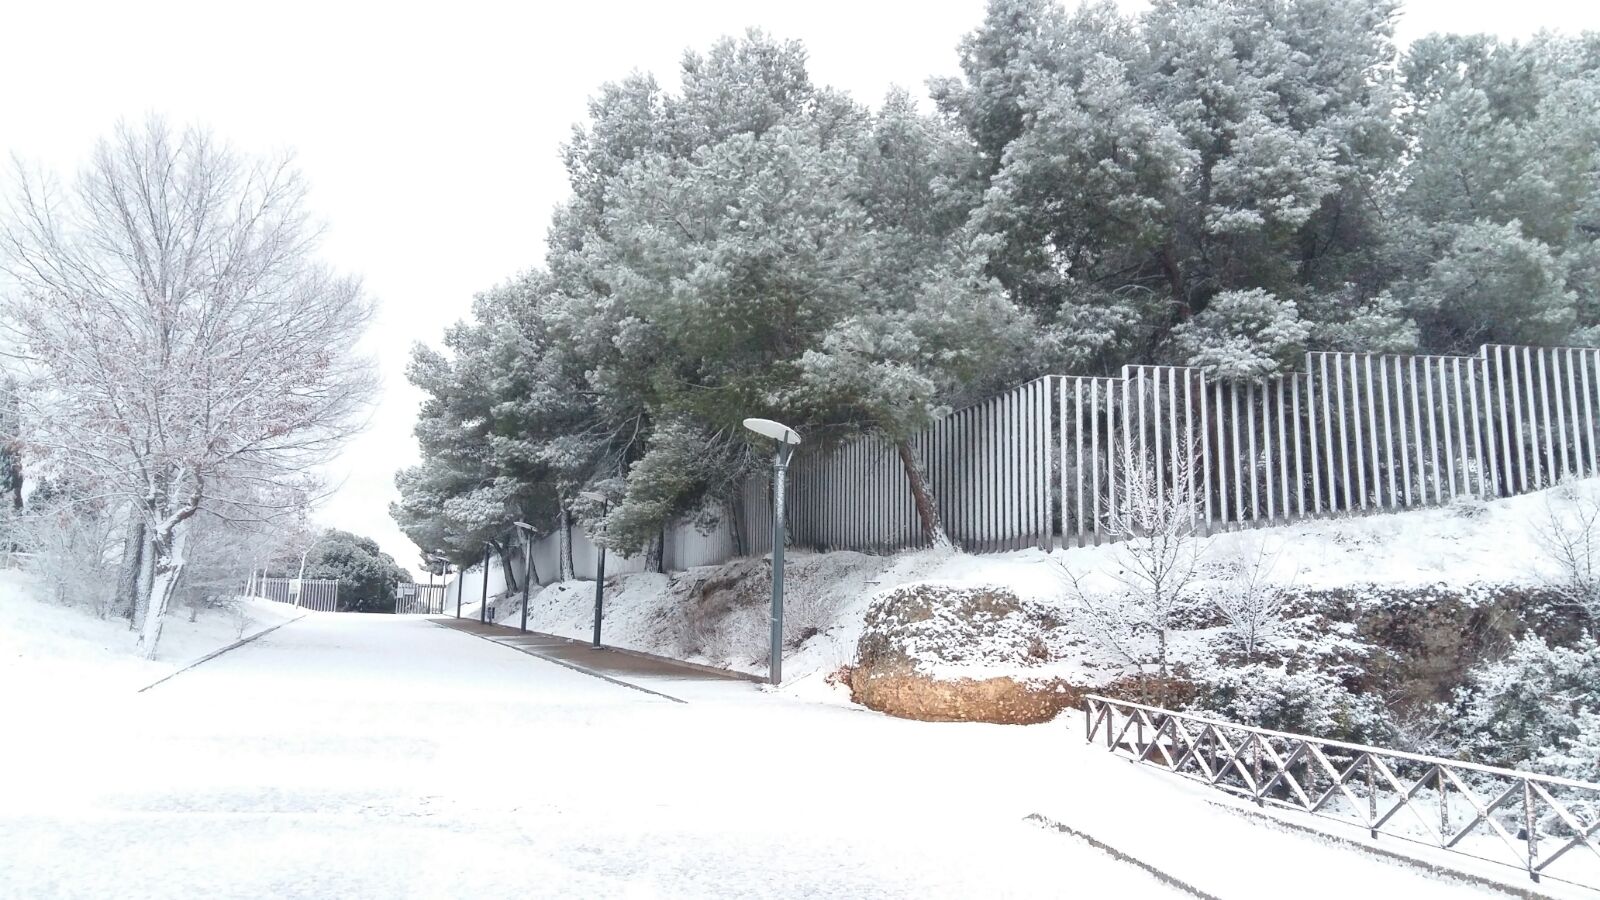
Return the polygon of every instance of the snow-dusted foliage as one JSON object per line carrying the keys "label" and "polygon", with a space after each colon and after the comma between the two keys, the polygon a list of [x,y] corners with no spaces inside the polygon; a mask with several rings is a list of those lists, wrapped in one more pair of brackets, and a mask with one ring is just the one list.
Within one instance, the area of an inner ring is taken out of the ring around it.
{"label": "snow-dusted foliage", "polygon": [[1122,487],[1117,504],[1107,497],[1106,532],[1115,537],[1114,557],[1101,572],[1087,573],[1064,569],[1070,592],[1090,629],[1108,650],[1137,665],[1155,664],[1161,676],[1168,675],[1170,634],[1179,616],[1197,602],[1196,581],[1202,576],[1202,544],[1197,526],[1204,514],[1196,494],[1190,490],[1193,455],[1179,453],[1170,479],[1166,479],[1163,467],[1151,457],[1119,472]]}
{"label": "snow-dusted foliage", "polygon": [[116,601],[109,587],[115,580],[120,520],[115,505],[80,493],[59,482],[45,482],[35,486],[23,509],[6,517],[5,540],[16,550],[26,554],[25,567],[40,579],[52,601],[64,605],[83,606],[102,619],[115,609]]}
{"label": "snow-dusted foliage", "polygon": [[1579,492],[1561,485],[1545,496],[1543,506],[1543,515],[1535,524],[1535,533],[1546,564],[1544,576],[1548,584],[1569,603],[1587,613],[1592,621],[1600,622],[1600,500],[1590,494]]}
{"label": "snow-dusted foliage", "polygon": [[[431,396],[417,427],[425,462],[402,476],[397,516],[423,543],[463,555],[516,517],[545,528],[584,491],[600,490],[611,502],[581,519],[609,545],[631,553],[652,547],[668,520],[718,508],[769,455],[739,425],[746,416],[766,416],[801,426],[809,442],[827,443],[869,430],[903,441],[944,411],[1020,373],[1029,338],[1026,319],[982,270],[981,247],[963,230],[971,198],[972,150],[949,122],[920,113],[911,97],[895,93],[876,111],[810,82],[801,46],[755,33],[685,58],[679,91],[668,94],[644,76],[605,86],[564,152],[573,194],[551,225],[547,269],[480,297],[475,321],[447,335],[448,356],[419,348],[411,378]],[[936,544],[942,536],[931,487],[904,452],[925,533]],[[451,511],[451,499],[492,490],[494,502]]]}
{"label": "snow-dusted foliage", "polygon": [[1270,547],[1266,539],[1252,550],[1244,550],[1216,566],[1219,584],[1214,584],[1209,592],[1213,603],[1225,618],[1227,632],[1247,659],[1255,660],[1259,650],[1281,636],[1285,623],[1285,613],[1289,598],[1288,588],[1295,573],[1282,571],[1287,567],[1281,562],[1284,551],[1282,544]]}
{"label": "snow-dusted foliage", "polygon": [[1600,779],[1600,757],[1581,758],[1585,748],[1593,748],[1596,740],[1595,719],[1600,716],[1600,646],[1590,636],[1569,647],[1552,646],[1539,637],[1529,637],[1517,643],[1505,657],[1475,667],[1449,707],[1447,723],[1454,743],[1480,761],[1513,766],[1531,766],[1556,774],[1588,780]]}
{"label": "snow-dusted foliage", "polygon": [[1191,708],[1232,722],[1338,740],[1385,742],[1393,733],[1382,698],[1374,694],[1352,692],[1337,676],[1315,668],[1294,669],[1260,662],[1231,667],[1205,669],[1197,680],[1198,693]]}
{"label": "snow-dusted foliage", "polygon": [[354,431],[373,384],[367,365],[352,353],[371,312],[356,280],[333,273],[314,259],[317,233],[305,209],[305,186],[287,158],[249,160],[197,129],[176,130],[155,117],[141,124],[123,124],[97,145],[71,190],[23,170],[0,236],[0,253],[13,284],[0,311],[20,354],[19,427],[9,438],[23,447],[34,473],[64,480],[88,495],[113,498],[130,506],[139,563],[130,580],[142,621],[142,651],[153,655],[168,604],[184,572],[190,519],[206,508],[231,521],[270,518],[298,506],[308,486],[303,475]]}
{"label": "snow-dusted foliage", "polygon": [[1249,290],[1224,292],[1212,298],[1207,307],[1193,318],[1173,330],[1174,341],[1186,364],[1203,370],[1215,378],[1235,381],[1268,376],[1289,369],[1303,353],[1310,328],[1302,321],[1292,300],[1281,300],[1261,288]]}

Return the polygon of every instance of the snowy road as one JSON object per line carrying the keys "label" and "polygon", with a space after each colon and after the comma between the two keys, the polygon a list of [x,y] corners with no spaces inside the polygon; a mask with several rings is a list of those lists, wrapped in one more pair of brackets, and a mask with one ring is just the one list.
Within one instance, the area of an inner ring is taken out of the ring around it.
{"label": "snowy road", "polygon": [[[1031,811],[1080,825],[1116,778],[1150,791],[1147,774],[1086,751],[1068,728],[927,725],[781,698],[737,685],[697,687],[690,704],[669,703],[418,619],[315,614],[142,694],[74,710],[12,711],[0,764],[0,895],[25,898],[770,897],[1048,897],[1106,893],[1136,897],[1182,896],[1149,875],[1066,836],[1022,821]],[[1352,859],[1344,874],[1422,898],[1454,893],[1394,867]],[[1286,841],[1307,854],[1338,852],[1220,815],[1215,859],[1229,828],[1255,829],[1256,852]]]}

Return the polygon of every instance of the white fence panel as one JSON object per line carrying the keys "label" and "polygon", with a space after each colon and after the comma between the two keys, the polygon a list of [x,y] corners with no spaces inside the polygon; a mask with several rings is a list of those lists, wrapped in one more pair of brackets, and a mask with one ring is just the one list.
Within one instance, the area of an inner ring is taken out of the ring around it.
{"label": "white fence panel", "polygon": [[[958,546],[973,553],[1113,540],[1105,522],[1126,499],[1124,474],[1136,465],[1149,466],[1163,489],[1184,491],[1195,497],[1196,525],[1205,531],[1265,525],[1305,517],[1441,505],[1461,496],[1507,496],[1549,486],[1564,477],[1600,475],[1600,349],[1486,346],[1476,356],[1412,356],[1335,352],[1307,353],[1305,372],[1237,382],[1218,381],[1193,368],[1130,365],[1117,376],[1046,376],[945,416],[908,442],[909,452],[925,474],[943,527]],[[886,438],[867,436],[832,447],[803,444],[790,467],[786,510],[789,539],[796,546],[884,553],[925,544],[900,449]],[[681,569],[771,552],[770,472],[748,478],[715,527],[704,533],[684,522],[666,529],[661,556],[667,569]],[[593,578],[598,551],[581,526],[572,528],[576,576]],[[482,591],[481,564],[451,581],[445,602],[474,601]],[[557,578],[557,537],[537,541],[533,555],[542,584]],[[607,574],[644,571],[645,555],[607,557]],[[505,591],[499,564],[490,563],[490,595]]]}

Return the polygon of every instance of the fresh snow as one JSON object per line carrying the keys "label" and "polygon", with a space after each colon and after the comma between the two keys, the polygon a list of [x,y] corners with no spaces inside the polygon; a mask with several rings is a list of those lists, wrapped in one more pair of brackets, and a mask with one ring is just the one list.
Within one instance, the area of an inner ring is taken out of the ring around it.
{"label": "fresh snow", "polygon": [[147,661],[134,652],[138,636],[122,618],[99,619],[80,608],[64,606],[38,599],[41,589],[32,576],[16,569],[0,569],[0,685],[48,685],[51,692],[73,695],[142,687],[223,646],[303,614],[300,609],[264,600],[239,598],[231,610],[202,610],[193,623],[185,606],[169,610],[155,660]]}
{"label": "fresh snow", "polygon": [[[1486,502],[1464,500],[1448,507],[1353,517],[1310,519],[1275,528],[1225,532],[1201,539],[1204,560],[1214,562],[1249,557],[1264,544],[1277,558],[1273,575],[1302,588],[1358,587],[1364,584],[1404,587],[1482,583],[1532,584],[1545,577],[1536,529],[1550,507],[1568,503],[1569,492],[1600,498],[1600,479],[1571,482],[1555,490]],[[786,590],[786,615],[793,617],[798,609],[824,621],[819,634],[785,657],[785,691],[812,698],[846,699],[843,691],[825,679],[853,659],[866,611],[876,594],[901,585],[930,582],[966,587],[996,585],[1011,589],[1022,599],[1049,605],[1070,605],[1064,572],[1081,576],[1086,589],[1111,586],[1107,574],[1118,565],[1119,546],[1106,544],[1044,552],[1036,549],[984,555],[919,550],[886,557],[850,552],[821,554],[790,550]],[[764,674],[767,609],[750,609],[729,624],[730,641],[745,652],[718,656],[685,654],[673,625],[680,601],[668,589],[669,582],[705,578],[711,568],[671,574],[627,574],[608,578],[604,638],[607,644]],[[535,593],[529,605],[529,629],[583,639],[591,635],[594,585],[590,580],[552,584]],[[1025,668],[968,667],[945,674],[1057,676],[1083,685],[1099,683],[1123,670],[1086,643],[1079,654],[1059,662]],[[520,594],[498,600],[495,614],[503,624],[518,625]],[[463,605],[462,616],[478,617],[476,601]],[[1178,654],[1188,636],[1174,635]]]}
{"label": "fresh snow", "polygon": [[324,614],[303,618],[144,694],[123,694],[89,714],[68,707],[13,719],[0,757],[0,885],[17,897],[584,897],[1065,897],[1104,893],[1140,897],[1182,896],[1141,870],[1027,817],[1036,814],[1077,829],[1209,893],[1230,898],[1313,896],[1321,886],[1340,896],[1452,897],[1475,891],[1306,837],[1262,826],[1211,805],[1206,793],[1085,745],[1077,718],[1027,728],[909,722],[729,683],[699,684],[689,704],[674,703],[604,682],[418,618]]}

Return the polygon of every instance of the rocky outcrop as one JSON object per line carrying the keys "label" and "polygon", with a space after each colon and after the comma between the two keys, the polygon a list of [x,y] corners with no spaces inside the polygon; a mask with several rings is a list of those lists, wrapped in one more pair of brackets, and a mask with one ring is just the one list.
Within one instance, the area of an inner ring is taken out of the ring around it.
{"label": "rocky outcrop", "polygon": [[[1080,701],[1084,689],[1060,678],[1027,672],[1051,660],[1051,632],[1062,626],[1047,610],[1023,602],[1011,591],[993,587],[961,588],[935,584],[916,584],[884,592],[869,609],[848,681],[855,702],[891,715],[929,721],[976,721],[1009,724],[1029,724],[1047,721]],[[1016,674],[993,675],[996,669]]]}

